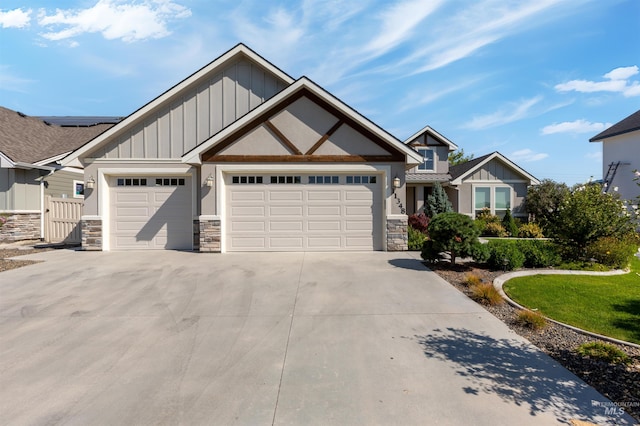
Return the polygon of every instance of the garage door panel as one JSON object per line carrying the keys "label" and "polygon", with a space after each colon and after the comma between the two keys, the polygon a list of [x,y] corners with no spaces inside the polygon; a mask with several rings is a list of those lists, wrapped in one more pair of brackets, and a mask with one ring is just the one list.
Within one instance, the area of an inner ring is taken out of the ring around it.
{"label": "garage door panel", "polygon": [[340,231],[342,222],[337,220],[335,221],[326,221],[308,220],[308,231]]}
{"label": "garage door panel", "polygon": [[149,199],[149,195],[146,193],[138,191],[134,191],[130,192],[125,192],[127,193],[119,192],[115,193],[115,203],[135,203],[137,204],[142,203],[147,203]]}
{"label": "garage door panel", "polygon": [[231,230],[235,232],[263,232],[267,229],[264,222],[248,221],[232,221],[231,224]]}
{"label": "garage door panel", "polygon": [[288,192],[280,191],[269,191],[269,199],[272,201],[301,201],[303,198],[303,191],[286,191]]}
{"label": "garage door panel", "polygon": [[231,210],[232,216],[237,217],[247,216],[248,217],[264,216],[265,212],[265,207],[259,206],[234,206]]}
{"label": "garage door panel", "polygon": [[346,221],[345,223],[345,227],[346,231],[372,231],[373,229],[372,223],[369,221],[361,220],[363,221]]}
{"label": "garage door panel", "polygon": [[231,197],[231,201],[265,201],[265,195],[264,191],[254,191],[248,192],[242,191],[244,192],[233,192]]}
{"label": "garage door panel", "polygon": [[269,238],[269,244],[270,248],[275,249],[279,249],[298,250],[304,248],[303,241],[303,237],[299,236],[295,237],[277,237],[273,236]]}
{"label": "garage door panel", "polygon": [[341,206],[308,206],[308,216],[321,216],[325,217],[330,216],[341,216]]}
{"label": "garage door panel", "polygon": [[302,216],[303,208],[300,204],[297,206],[270,206],[269,211],[270,216],[290,216],[297,217]]}
{"label": "garage door panel", "polygon": [[262,237],[243,237],[235,236],[230,239],[230,245],[232,249],[262,249],[266,248],[265,242],[266,238]]}
{"label": "garage door panel", "polygon": [[349,248],[360,248],[362,249],[370,247],[372,243],[372,238],[362,237],[347,237],[345,238],[346,242],[346,246]]}
{"label": "garage door panel", "polygon": [[142,217],[146,218],[149,216],[150,208],[148,207],[117,207],[116,212],[117,216],[121,219],[133,218],[138,219]]}
{"label": "garage door panel", "polygon": [[346,216],[350,217],[353,216],[365,216],[369,217],[372,213],[372,209],[371,206],[367,205],[365,206],[346,206]]}
{"label": "garage door panel", "polygon": [[339,190],[332,191],[312,191],[308,192],[308,201],[340,201],[341,196]]}
{"label": "garage door panel", "polygon": [[269,230],[273,232],[278,231],[303,231],[303,221],[300,220],[296,221],[269,221]]}
{"label": "garage door panel", "polygon": [[341,247],[341,238],[338,236],[329,237],[313,236],[308,236],[308,245],[310,249],[334,249],[337,247]]}
{"label": "garage door panel", "polygon": [[362,201],[371,202],[373,201],[373,195],[371,192],[357,191],[345,191],[345,200],[350,201],[354,201],[358,200]]}

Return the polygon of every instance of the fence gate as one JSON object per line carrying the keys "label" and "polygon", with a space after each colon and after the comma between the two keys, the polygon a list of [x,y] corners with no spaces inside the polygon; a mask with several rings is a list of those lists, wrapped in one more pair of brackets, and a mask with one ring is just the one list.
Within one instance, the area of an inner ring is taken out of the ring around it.
{"label": "fence gate", "polygon": [[81,228],[80,221],[82,214],[84,200],[80,199],[66,198],[56,198],[49,196],[45,196],[45,240],[50,243],[81,243]]}

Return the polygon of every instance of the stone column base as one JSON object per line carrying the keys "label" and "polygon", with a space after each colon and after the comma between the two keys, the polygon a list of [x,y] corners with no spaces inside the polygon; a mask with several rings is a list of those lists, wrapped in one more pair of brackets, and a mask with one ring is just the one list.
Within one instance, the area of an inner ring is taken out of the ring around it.
{"label": "stone column base", "polygon": [[387,239],[387,251],[408,251],[408,217],[405,215],[393,215],[387,217],[386,221]]}
{"label": "stone column base", "polygon": [[217,253],[221,253],[221,221],[218,217],[210,216],[201,216],[199,219],[199,252]]}
{"label": "stone column base", "polygon": [[102,219],[81,219],[81,225],[82,239],[81,248],[85,251],[102,251],[103,236],[102,233]]}

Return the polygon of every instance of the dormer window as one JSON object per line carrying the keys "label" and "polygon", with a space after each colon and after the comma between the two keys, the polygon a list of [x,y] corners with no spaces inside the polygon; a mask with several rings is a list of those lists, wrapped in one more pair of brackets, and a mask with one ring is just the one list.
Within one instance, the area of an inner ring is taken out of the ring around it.
{"label": "dormer window", "polygon": [[420,148],[422,149],[418,149],[419,154],[423,156],[423,163],[418,166],[418,170],[425,171],[434,171],[434,151],[431,149],[426,149]]}

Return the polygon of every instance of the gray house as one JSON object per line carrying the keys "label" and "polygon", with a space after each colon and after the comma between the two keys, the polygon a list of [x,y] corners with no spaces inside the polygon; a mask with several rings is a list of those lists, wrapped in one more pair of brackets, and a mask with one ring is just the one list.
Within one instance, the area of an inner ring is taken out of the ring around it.
{"label": "gray house", "polygon": [[190,76],[65,158],[62,166],[84,168],[85,202],[82,223],[84,250],[166,249],[194,249],[207,252],[248,251],[406,250],[405,171],[419,165],[423,159],[418,153],[305,77],[294,79],[241,43]]}
{"label": "gray house", "polygon": [[32,117],[0,106],[0,213],[6,222],[0,229],[0,240],[40,239],[44,237],[44,200],[46,196],[77,198],[82,199],[84,188],[83,171],[79,168],[60,166],[59,160],[100,133],[109,128],[113,124],[99,124],[103,121],[84,117],[82,125],[71,124],[68,117],[64,126],[36,117]]}
{"label": "gray house", "polygon": [[494,215],[503,216],[509,208],[515,217],[527,218],[524,203],[528,186],[539,184],[538,180],[499,152],[488,154],[459,165],[450,167],[448,161],[449,153],[458,149],[456,145],[431,127],[427,126],[406,140],[406,144],[419,152],[423,159],[422,163],[407,171],[406,175],[407,189],[407,214],[418,213],[424,205],[428,195],[430,195],[436,182],[442,185],[455,211],[473,217],[484,208],[488,208]]}
{"label": "gray house", "polygon": [[603,162],[603,178],[606,192],[618,192],[622,199],[636,201],[640,195],[640,187],[636,184],[634,171],[640,170],[640,110],[639,110],[590,139],[589,142],[602,142]]}

